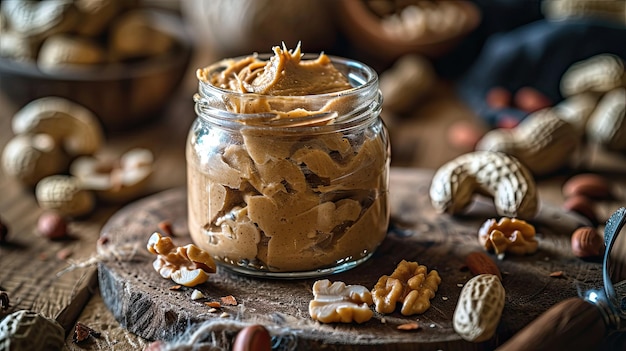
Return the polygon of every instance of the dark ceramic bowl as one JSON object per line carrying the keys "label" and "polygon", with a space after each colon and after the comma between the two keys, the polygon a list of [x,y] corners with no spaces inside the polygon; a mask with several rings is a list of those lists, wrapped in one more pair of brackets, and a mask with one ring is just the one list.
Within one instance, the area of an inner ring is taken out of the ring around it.
{"label": "dark ceramic bowl", "polygon": [[171,22],[167,27],[178,29],[170,32],[175,35],[178,43],[176,49],[166,54],[130,63],[120,63],[54,72],[43,72],[33,63],[19,62],[0,57],[0,91],[19,108],[31,101],[46,96],[56,96],[63,97],[85,106],[97,115],[106,131],[120,131],[137,126],[158,117],[180,84],[187,70],[192,54],[192,41],[186,32],[182,19],[170,14],[163,19]]}

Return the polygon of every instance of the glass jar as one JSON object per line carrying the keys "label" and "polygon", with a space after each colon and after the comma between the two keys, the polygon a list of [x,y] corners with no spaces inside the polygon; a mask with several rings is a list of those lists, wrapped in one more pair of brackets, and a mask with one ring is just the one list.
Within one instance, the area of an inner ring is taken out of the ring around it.
{"label": "glass jar", "polygon": [[[209,252],[220,265],[244,274],[283,278],[300,278],[320,276],[347,270],[367,260],[385,238],[389,220],[388,185],[390,154],[388,133],[380,117],[382,99],[376,72],[368,66],[352,60],[330,56],[332,64],[348,78],[353,88],[335,93],[303,96],[271,96],[225,90],[200,80],[198,93],[194,96],[197,117],[189,132],[186,150],[188,187],[188,224],[192,240],[199,247]],[[276,113],[238,113],[242,107],[260,103],[269,104]],[[218,74],[227,67],[220,61],[206,69],[209,74]],[[318,111],[309,114],[293,116],[294,109],[298,111]]]}

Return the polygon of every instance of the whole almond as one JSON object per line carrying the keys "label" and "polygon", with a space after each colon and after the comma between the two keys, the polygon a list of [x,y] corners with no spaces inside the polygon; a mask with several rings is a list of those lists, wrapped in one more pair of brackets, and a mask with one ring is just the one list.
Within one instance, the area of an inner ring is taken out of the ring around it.
{"label": "whole almond", "polygon": [[232,351],[271,351],[271,338],[269,333],[266,328],[261,325],[252,325],[244,328],[237,334]]}
{"label": "whole almond", "polygon": [[571,237],[571,248],[575,256],[582,258],[597,257],[603,254],[604,248],[604,242],[602,236],[592,227],[581,227],[574,231]]}
{"label": "whole almond", "polygon": [[565,182],[562,188],[563,196],[567,198],[578,195],[582,195],[592,199],[608,199],[612,198],[612,194],[611,190],[610,181],[601,175],[590,173],[586,173],[573,176]]}
{"label": "whole almond", "polygon": [[486,274],[491,274],[497,276],[502,281],[502,277],[500,271],[495,262],[484,252],[477,251],[471,253],[466,257],[465,262],[470,271],[475,275]]}

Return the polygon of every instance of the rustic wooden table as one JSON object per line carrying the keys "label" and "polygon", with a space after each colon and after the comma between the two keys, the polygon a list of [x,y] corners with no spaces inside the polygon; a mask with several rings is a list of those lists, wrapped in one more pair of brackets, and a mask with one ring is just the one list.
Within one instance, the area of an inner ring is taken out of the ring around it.
{"label": "rustic wooden table", "polygon": [[[37,311],[60,322],[66,330],[67,336],[64,350],[141,350],[150,342],[122,328],[103,302],[99,292],[96,265],[88,265],[96,255],[96,244],[102,227],[123,205],[101,205],[90,216],[70,223],[69,229],[71,236],[68,240],[50,241],[37,236],[35,228],[38,216],[41,212],[31,189],[22,186],[12,178],[0,173],[0,218],[11,228],[7,243],[0,245],[0,288],[8,292],[10,300],[9,312],[25,309]],[[156,155],[155,172],[147,193],[148,194],[185,185],[184,144],[188,128],[195,117],[191,98],[196,85],[191,78],[183,86],[163,112],[163,117],[137,129],[120,134],[107,136],[107,142],[103,152],[117,154],[136,146],[149,147]],[[450,97],[448,87],[442,86],[442,92],[417,111],[415,116],[390,123],[394,167],[433,169],[464,151],[446,145],[446,129],[454,120],[472,118],[466,107]],[[19,109],[0,94],[0,150],[12,137],[10,125],[12,116]],[[539,181],[541,197],[557,205],[561,200],[560,187],[566,176],[562,175]],[[79,345],[71,341],[76,322],[80,322],[101,333],[101,338],[91,338],[87,343]],[[605,218],[626,198],[620,197],[617,202],[601,204],[598,209],[601,218]],[[605,165],[615,171],[615,161],[599,163]],[[80,268],[68,269],[77,264]]]}

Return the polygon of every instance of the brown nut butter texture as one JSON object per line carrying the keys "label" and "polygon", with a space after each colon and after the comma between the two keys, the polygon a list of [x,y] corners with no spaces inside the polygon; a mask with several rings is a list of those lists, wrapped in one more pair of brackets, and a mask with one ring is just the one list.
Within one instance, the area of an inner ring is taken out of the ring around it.
{"label": "brown nut butter texture", "polygon": [[[232,265],[243,265],[249,268],[277,272],[308,271],[335,266],[339,262],[358,260],[374,251],[384,238],[388,221],[387,183],[388,153],[387,140],[367,132],[352,134],[336,131],[317,134],[291,133],[284,128],[241,128],[241,143],[226,143],[217,150],[202,143],[187,143],[188,170],[189,228],[194,243],[212,254],[216,260]],[[228,97],[227,110],[240,115],[269,112],[280,118],[296,118],[324,112],[343,114],[354,108],[354,98],[340,94],[328,94],[328,99],[320,108],[293,104],[293,96],[308,96],[355,90],[344,75],[334,67],[329,57],[323,54],[313,60],[304,60],[298,46],[293,52],[275,46],[273,57],[263,62],[255,55],[237,60],[229,59],[220,62],[227,67],[217,74],[208,68],[197,70],[198,80],[223,90]],[[241,124],[256,124],[247,120]],[[320,125],[334,124],[332,120]]]}

